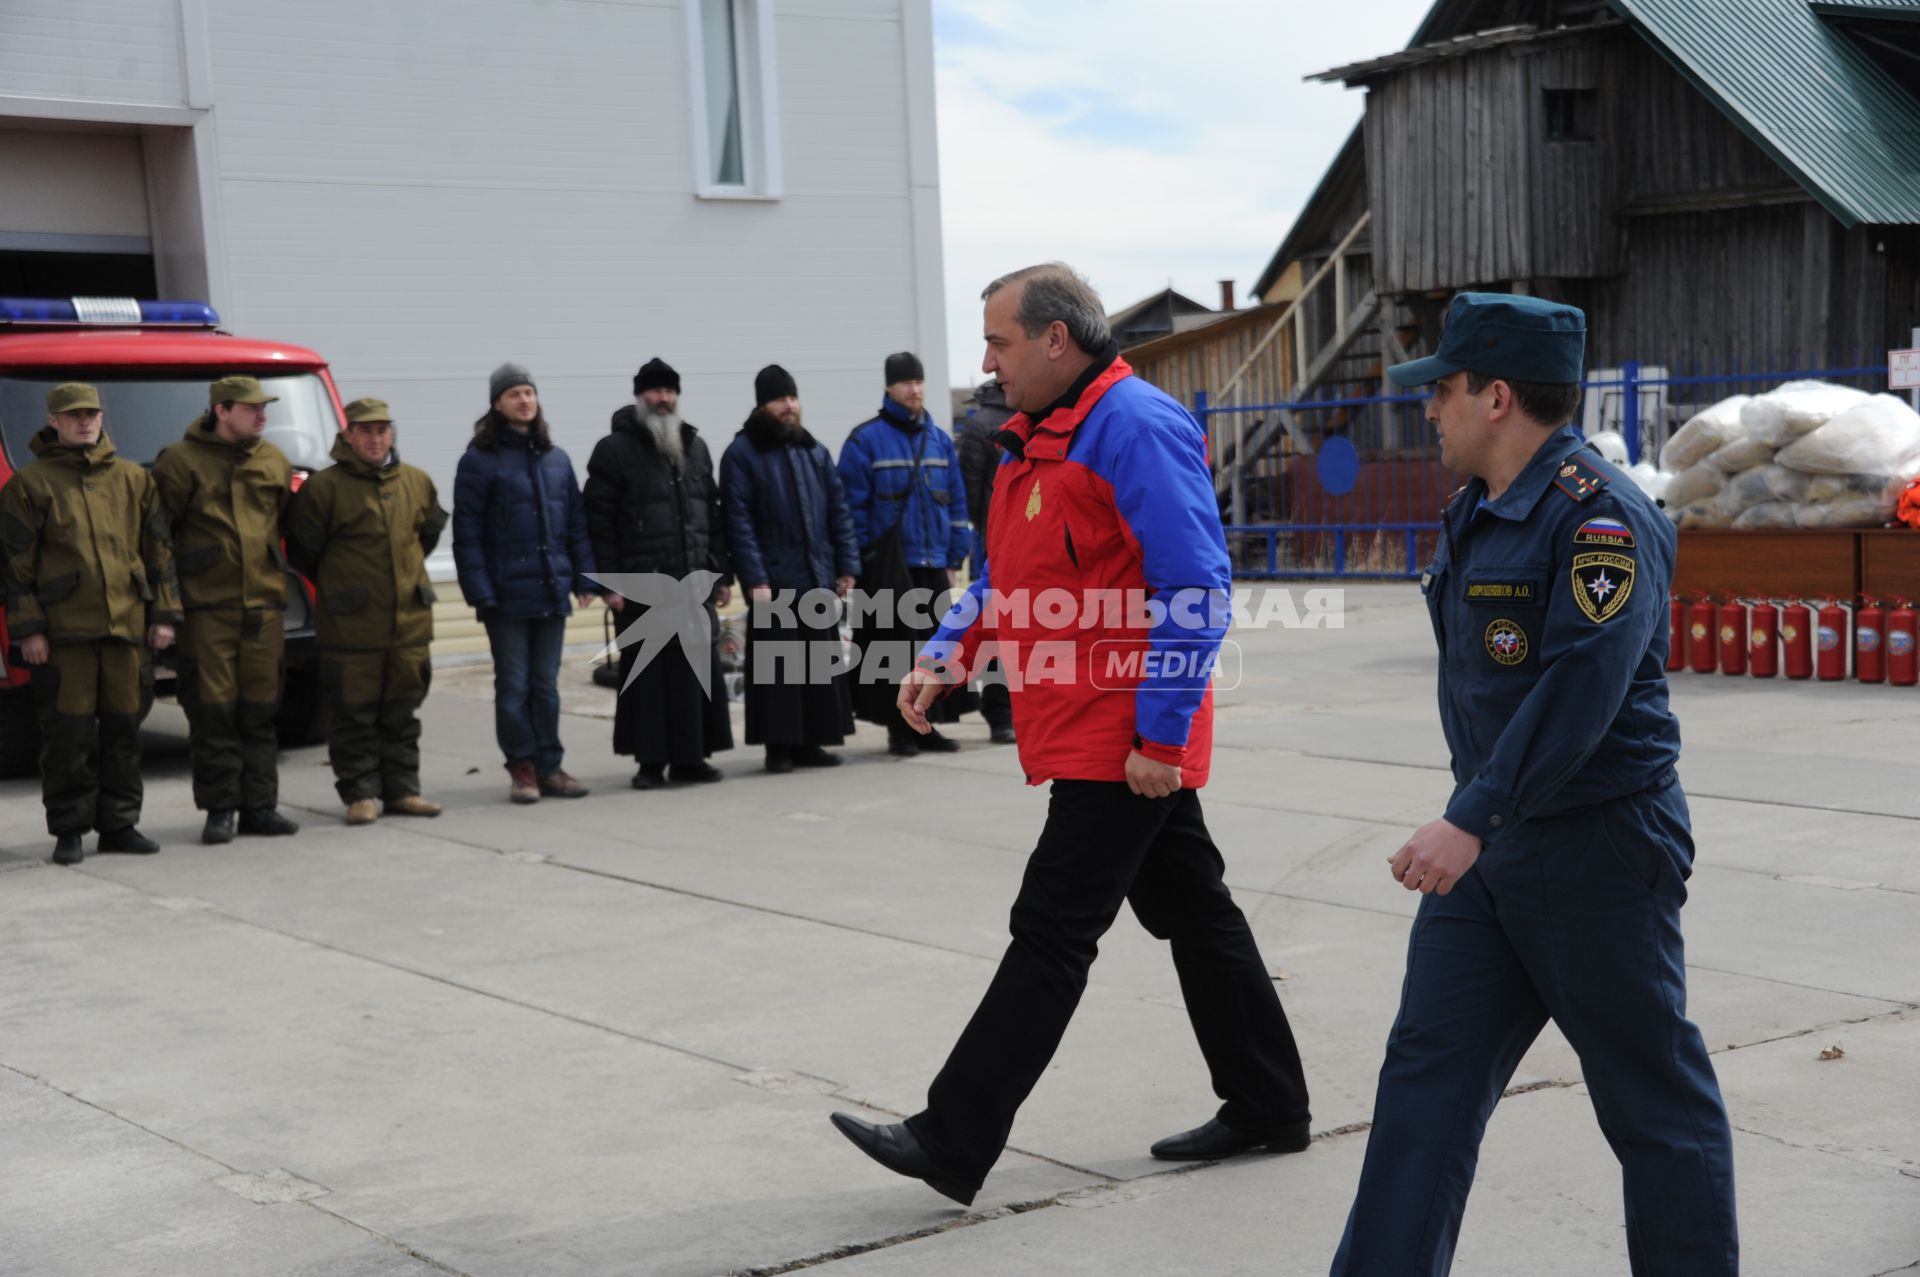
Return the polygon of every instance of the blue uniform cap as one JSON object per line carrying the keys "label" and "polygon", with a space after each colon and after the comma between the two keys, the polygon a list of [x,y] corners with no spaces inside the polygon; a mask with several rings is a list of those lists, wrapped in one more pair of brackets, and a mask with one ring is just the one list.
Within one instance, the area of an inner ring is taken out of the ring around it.
{"label": "blue uniform cap", "polygon": [[1545,384],[1573,384],[1583,380],[1586,314],[1575,307],[1511,293],[1458,293],[1450,304],[1439,347],[1434,355],[1389,367],[1386,374],[1397,384],[1409,387],[1426,385],[1461,371],[1512,381]]}

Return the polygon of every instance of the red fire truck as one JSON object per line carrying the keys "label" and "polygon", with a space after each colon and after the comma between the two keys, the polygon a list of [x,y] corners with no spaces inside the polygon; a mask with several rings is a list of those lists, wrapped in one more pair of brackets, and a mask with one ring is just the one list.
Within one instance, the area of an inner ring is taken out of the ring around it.
{"label": "red fire truck", "polygon": [[[62,300],[0,298],[0,486],[32,459],[28,441],[46,422],[45,394],[58,383],[83,380],[98,387],[105,410],[107,432],[121,456],[148,466],[207,407],[207,383],[227,374],[253,374],[279,402],[272,406],[265,438],[283,450],[292,464],[296,489],[313,470],[324,467],[342,418],[340,401],[325,360],[308,348],[236,336],[220,329],[217,314],[205,303],[89,298]],[[287,669],[279,727],[283,743],[308,743],[320,737],[312,586],[292,573],[284,621]],[[27,689],[30,672],[13,649],[0,606],[0,776],[29,773],[37,767],[38,735]],[[170,650],[158,661],[156,689],[170,695],[173,684]]]}

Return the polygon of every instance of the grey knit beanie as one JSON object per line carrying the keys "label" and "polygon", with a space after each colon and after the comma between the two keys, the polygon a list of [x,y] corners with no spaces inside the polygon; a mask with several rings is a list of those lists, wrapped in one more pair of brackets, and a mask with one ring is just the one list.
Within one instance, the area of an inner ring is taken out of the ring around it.
{"label": "grey knit beanie", "polygon": [[535,386],[529,371],[524,366],[511,362],[506,362],[494,370],[490,378],[489,403],[495,402],[507,391],[521,385]]}

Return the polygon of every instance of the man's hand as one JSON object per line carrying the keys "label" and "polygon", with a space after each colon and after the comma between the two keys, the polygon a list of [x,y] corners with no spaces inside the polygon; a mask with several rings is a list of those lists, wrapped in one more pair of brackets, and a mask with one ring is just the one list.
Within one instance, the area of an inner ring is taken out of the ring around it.
{"label": "man's hand", "polygon": [[1125,767],[1126,782],[1134,794],[1150,798],[1162,798],[1177,792],[1183,787],[1181,770],[1176,766],[1155,761],[1134,750],[1128,756]]}
{"label": "man's hand", "polygon": [[609,608],[617,614],[623,610],[626,600],[619,593],[609,593],[604,596],[604,600]]}
{"label": "man's hand", "polygon": [[1442,819],[1432,821],[1418,829],[1389,862],[1393,877],[1407,890],[1447,895],[1462,876],[1472,868],[1482,849],[1481,839]]}
{"label": "man's hand", "polygon": [[946,589],[950,591],[955,588],[957,575],[956,570],[952,568],[945,569],[945,577]]}
{"label": "man's hand", "polygon": [[771,602],[773,598],[773,592],[770,585],[763,584],[749,587],[749,597],[752,602],[761,603]]}
{"label": "man's hand", "polygon": [[838,596],[843,599],[847,597],[855,582],[855,577],[843,575],[836,578],[835,589]]}
{"label": "man's hand", "polygon": [[714,606],[721,608],[728,606],[732,597],[732,590],[730,585],[720,584],[715,587],[713,598]]}
{"label": "man's hand", "polygon": [[165,624],[155,624],[148,629],[147,642],[151,650],[158,651],[164,650],[173,644],[175,636],[175,631],[173,626]]}
{"label": "man's hand", "polygon": [[576,603],[583,610],[589,607],[594,600],[599,597],[596,593],[589,591],[580,591],[575,594]]}
{"label": "man's hand", "polygon": [[20,642],[20,646],[22,658],[26,664],[34,666],[42,665],[48,660],[50,653],[50,645],[47,636],[42,633],[24,638]]}
{"label": "man's hand", "polygon": [[915,731],[924,736],[933,730],[925,712],[939,699],[946,689],[945,683],[933,671],[915,668],[902,680],[897,697],[896,706],[904,721]]}

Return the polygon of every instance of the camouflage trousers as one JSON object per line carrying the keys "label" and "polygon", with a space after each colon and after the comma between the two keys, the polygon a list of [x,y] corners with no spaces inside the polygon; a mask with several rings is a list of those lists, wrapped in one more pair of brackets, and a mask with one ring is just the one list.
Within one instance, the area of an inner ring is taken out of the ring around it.
{"label": "camouflage trousers", "polygon": [[274,720],[280,704],[284,658],[283,615],[279,609],[200,609],[188,612],[178,638],[178,697],[190,727],[194,801],[199,810],[266,809],[278,806],[278,742]]}
{"label": "camouflage trousers", "polygon": [[319,662],[326,707],[329,756],[340,798],[348,804],[364,799],[390,801],[420,794],[419,709],[429,689],[431,673],[428,645],[417,644],[376,651],[324,649]]}
{"label": "camouflage trousers", "polygon": [[142,646],[112,640],[52,646],[47,663],[31,668],[30,685],[42,738],[40,764],[48,831],[55,836],[116,831],[138,823],[143,800],[138,731],[150,711],[153,697],[153,667],[150,653]]}

